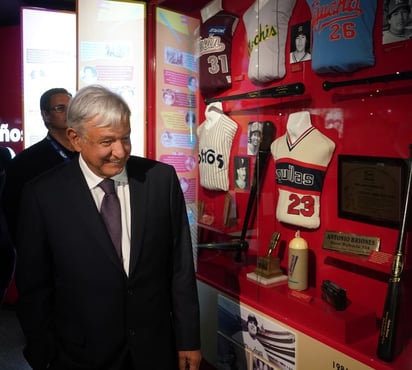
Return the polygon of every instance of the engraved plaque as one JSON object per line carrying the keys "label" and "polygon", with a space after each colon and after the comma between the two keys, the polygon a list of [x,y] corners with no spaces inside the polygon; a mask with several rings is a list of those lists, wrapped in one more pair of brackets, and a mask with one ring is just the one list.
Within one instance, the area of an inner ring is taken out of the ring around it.
{"label": "engraved plaque", "polygon": [[280,262],[279,258],[275,257],[267,256],[263,256],[265,257],[258,257],[256,266],[255,271],[256,274],[266,278],[269,278],[279,276],[283,274],[282,270],[280,268]]}
{"label": "engraved plaque", "polygon": [[370,255],[371,251],[378,251],[380,246],[380,238],[376,237],[365,236],[348,233],[336,232],[330,231],[326,231],[324,236],[323,247],[325,249],[354,254],[361,255]]}
{"label": "engraved plaque", "polygon": [[400,224],[403,192],[405,184],[406,163],[403,159],[399,158],[367,157],[361,156],[339,155],[338,163],[339,167],[338,176],[338,207],[339,217],[346,218],[389,227],[398,228]]}

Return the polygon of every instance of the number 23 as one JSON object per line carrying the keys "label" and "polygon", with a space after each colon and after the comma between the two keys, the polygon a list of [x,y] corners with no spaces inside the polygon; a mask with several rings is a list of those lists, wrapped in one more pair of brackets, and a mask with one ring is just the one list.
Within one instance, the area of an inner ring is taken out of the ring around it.
{"label": "number 23", "polygon": [[314,212],[314,198],[311,196],[307,195],[300,197],[296,194],[291,194],[289,197],[290,203],[288,207],[288,214],[294,215],[298,215],[300,214],[305,217],[309,217],[313,216]]}

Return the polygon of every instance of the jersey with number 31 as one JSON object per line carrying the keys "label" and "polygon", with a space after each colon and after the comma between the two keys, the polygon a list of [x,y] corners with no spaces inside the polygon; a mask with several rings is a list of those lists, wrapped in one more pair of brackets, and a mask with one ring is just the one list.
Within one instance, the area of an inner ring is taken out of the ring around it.
{"label": "jersey with number 31", "polygon": [[228,89],[232,87],[231,64],[231,58],[232,40],[233,34],[238,22],[238,17],[223,10],[208,19],[200,25],[200,35],[198,40],[199,60],[199,87],[202,94],[209,94]]}

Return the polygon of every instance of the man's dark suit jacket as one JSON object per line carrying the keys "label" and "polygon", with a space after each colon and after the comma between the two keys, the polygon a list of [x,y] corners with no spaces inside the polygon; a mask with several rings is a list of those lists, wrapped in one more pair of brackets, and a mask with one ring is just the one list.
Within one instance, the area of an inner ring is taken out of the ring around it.
{"label": "man's dark suit jacket", "polygon": [[74,160],[43,175],[28,184],[24,191],[17,243],[18,262],[16,268],[16,279],[19,295],[18,316],[27,340],[25,356],[34,369],[43,369],[51,361],[51,369],[94,369],[115,370],[127,351],[132,355],[135,369],[176,369],[176,350],[195,350],[200,348],[199,310],[190,234],[183,195],[173,167],[148,159],[131,157],[127,164],[130,192],[131,214],[131,249],[129,278],[125,274],[79,166],[78,160]]}
{"label": "man's dark suit jacket", "polygon": [[0,146],[0,168],[2,169],[6,169],[10,163],[11,159],[12,159],[11,156],[10,151],[5,147]]}
{"label": "man's dark suit jacket", "polygon": [[[21,194],[23,187],[27,182],[44,172],[66,161],[53,147],[48,139],[44,139],[19,153],[13,158],[8,167],[7,172],[7,177],[3,197],[5,214],[7,219],[12,237],[14,237]],[[72,153],[59,146],[60,149],[68,156],[73,157]]]}
{"label": "man's dark suit jacket", "polygon": [[12,243],[9,237],[8,227],[4,215],[3,210],[2,197],[3,189],[6,177],[6,170],[11,160],[11,155],[8,149],[4,147],[0,147],[0,304],[2,302],[12,277],[15,264],[15,251]]}

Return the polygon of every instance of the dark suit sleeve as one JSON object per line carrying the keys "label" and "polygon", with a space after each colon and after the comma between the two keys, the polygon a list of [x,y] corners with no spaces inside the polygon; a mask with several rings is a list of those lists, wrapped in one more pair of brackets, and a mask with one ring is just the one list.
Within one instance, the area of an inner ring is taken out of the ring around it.
{"label": "dark suit sleeve", "polygon": [[15,250],[11,241],[9,237],[6,222],[1,207],[0,208],[0,305],[2,301],[8,288],[13,275],[16,257]]}
{"label": "dark suit sleeve", "polygon": [[10,283],[13,274],[15,263],[15,250],[9,236],[7,224],[3,212],[3,208],[1,200],[1,195],[5,177],[5,173],[4,169],[0,165],[0,304],[4,297],[6,291]]}
{"label": "dark suit sleeve", "polygon": [[181,190],[179,180],[174,172],[171,189],[170,207],[172,214],[171,216],[173,224],[173,260],[172,293],[173,315],[177,349],[180,350],[196,350],[200,349],[200,325],[198,295],[197,290],[190,230],[188,220],[185,201]]}
{"label": "dark suit sleeve", "polygon": [[26,187],[23,193],[19,220],[16,246],[17,252],[16,281],[19,297],[17,309],[18,318],[26,338],[26,346],[24,350],[24,355],[33,369],[45,369],[53,356],[53,308],[52,304],[53,288],[53,275],[50,252],[47,245],[41,209],[38,205],[35,194],[31,187]]}

